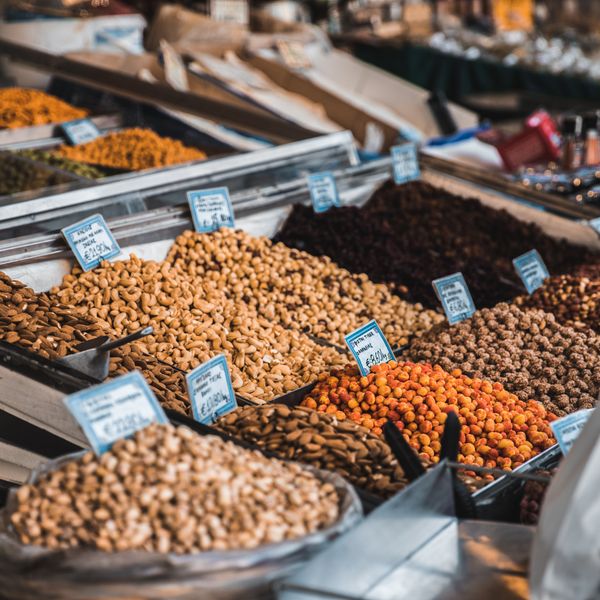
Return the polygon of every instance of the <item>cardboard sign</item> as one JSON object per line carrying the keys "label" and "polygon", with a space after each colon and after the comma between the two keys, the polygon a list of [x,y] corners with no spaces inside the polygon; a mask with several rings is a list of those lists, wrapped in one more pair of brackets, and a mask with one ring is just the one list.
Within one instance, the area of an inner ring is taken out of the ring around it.
{"label": "cardboard sign", "polygon": [[391,153],[393,168],[393,174],[395,183],[399,185],[416,180],[420,179],[420,169],[418,159],[417,147],[413,142],[408,142],[403,144],[395,146],[391,148]]}
{"label": "cardboard sign", "polygon": [[212,232],[222,227],[235,227],[234,214],[227,187],[220,187],[211,189],[192,191],[188,192],[187,196],[191,211],[195,229],[197,232],[204,233]]}
{"label": "cardboard sign", "polygon": [[550,426],[556,438],[563,455],[567,454],[573,445],[593,412],[593,409],[583,409],[565,416],[550,423]]}
{"label": "cardboard sign", "polygon": [[462,273],[456,273],[445,277],[434,280],[432,284],[437,295],[441,302],[449,323],[452,325],[472,316],[476,309],[471,295]]}
{"label": "cardboard sign", "polygon": [[368,374],[372,366],[390,361],[394,359],[393,351],[385,336],[375,320],[374,319],[345,337],[345,342],[353,355],[363,376]]}
{"label": "cardboard sign", "polygon": [[111,448],[115,441],[128,437],[152,423],[168,423],[168,419],[140,371],[133,371],[110,381],[67,396],[64,402],[81,427],[96,454],[102,454]]}
{"label": "cardboard sign", "polygon": [[518,274],[526,288],[527,292],[530,294],[543,285],[544,280],[549,277],[549,273],[543,260],[537,250],[532,250],[514,259],[513,263]]}
{"label": "cardboard sign", "polygon": [[314,211],[318,213],[324,212],[333,206],[340,207],[340,202],[335,178],[331,172],[323,172],[308,175],[308,184]]}
{"label": "cardboard sign", "polygon": [[91,141],[101,136],[101,132],[93,122],[89,119],[79,119],[63,123],[61,127],[69,142],[73,145],[83,144]]}
{"label": "cardboard sign", "polygon": [[97,214],[60,230],[83,270],[88,271],[98,266],[102,260],[106,260],[119,254],[121,250],[116,240],[112,234],[102,215]]}
{"label": "cardboard sign", "polygon": [[187,388],[192,407],[194,418],[201,423],[208,425],[212,424],[219,417],[233,410],[238,406],[233,389],[226,359],[224,355],[219,355],[197,367],[186,376]]}

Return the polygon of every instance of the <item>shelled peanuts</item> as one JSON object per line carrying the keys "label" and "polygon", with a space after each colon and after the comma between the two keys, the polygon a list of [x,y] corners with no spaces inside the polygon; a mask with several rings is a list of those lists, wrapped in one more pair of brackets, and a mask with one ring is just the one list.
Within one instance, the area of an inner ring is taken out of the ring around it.
{"label": "shelled peanuts", "polygon": [[200,282],[208,280],[215,287],[237,302],[243,302],[265,318],[276,321],[289,328],[321,338],[343,347],[345,336],[371,319],[376,318],[391,344],[405,345],[411,335],[419,335],[443,319],[442,315],[408,303],[393,295],[385,285],[374,284],[364,275],[354,275],[323,257],[316,257],[280,244],[273,244],[267,237],[253,237],[243,232],[225,228],[211,234],[198,234],[188,231],[177,238],[167,258],[177,270]]}
{"label": "shelled peanuts", "polygon": [[409,483],[386,442],[351,421],[340,421],[333,415],[329,415],[303,407],[291,407],[281,404],[271,404],[254,407],[241,407],[219,419],[214,426],[220,430],[254,445],[282,459],[294,460],[337,473],[358,487],[383,497],[389,497]]}
{"label": "shelled peanuts", "polygon": [[149,129],[133,128],[110,133],[86,143],[75,146],[62,145],[55,151],[57,155],[73,160],[105,167],[128,170],[140,170],[167,166],[187,162],[206,159],[206,154],[199,150],[183,145],[180,141],[166,137],[162,137]]}
{"label": "shelled peanuts", "polygon": [[362,208],[347,206],[316,214],[311,207],[297,205],[275,239],[288,245],[319,256],[325,255],[351,272],[364,273],[373,281],[387,283],[401,296],[430,308],[439,308],[439,303],[431,284],[432,280],[457,272],[463,272],[477,308],[492,306],[499,302],[510,300],[523,293],[523,286],[511,264],[514,258],[534,248],[539,251],[551,273],[566,273],[578,264],[591,259],[591,253],[586,248],[547,236],[537,225],[519,220],[507,212],[486,206],[476,199],[463,198],[421,181],[397,186],[390,182],[385,183]]}
{"label": "shelled peanuts", "polygon": [[21,543],[53,549],[90,548],[108,552],[139,551],[186,554],[208,551],[251,549],[266,544],[296,539],[331,526],[338,518],[340,511],[340,498],[334,485],[323,481],[299,465],[267,458],[259,452],[247,450],[213,436],[200,436],[185,427],[175,428],[169,425],[153,425],[137,433],[133,439],[118,440],[110,450],[98,457],[90,452],[41,476],[37,482],[22,487],[16,492],[17,507],[9,519]]}
{"label": "shelled peanuts", "polygon": [[0,88],[0,128],[15,128],[63,122],[83,118],[88,114],[87,110],[76,108],[53,96],[37,90],[30,89],[9,87],[10,88]]}
{"label": "shelled peanuts", "polygon": [[533,309],[522,310],[516,306],[502,303],[491,309],[478,310],[472,317],[452,326],[445,324],[412,343],[404,354],[407,359],[435,363],[448,370],[459,368],[471,376],[498,381],[522,400],[534,399],[542,402],[549,411],[561,416],[582,408],[591,408],[595,406],[600,389],[600,337],[589,329],[575,329],[559,324],[553,314]]}
{"label": "shelled peanuts", "polygon": [[[251,311],[243,303],[231,301],[209,280],[195,281],[171,267],[168,262],[143,261],[133,255],[128,261],[106,262],[92,271],[84,273],[78,268],[64,278],[61,286],[52,289],[50,294],[60,302],[73,306],[76,312],[96,318],[108,334],[118,337],[149,325],[153,325],[154,333],[135,344],[138,361],[146,355],[154,355],[157,372],[162,373],[159,360],[186,371],[222,352],[227,357],[234,389],[239,394],[256,402],[267,401],[312,381],[326,365],[343,365],[347,359],[335,349],[321,346],[306,336],[290,331]],[[122,373],[126,363],[113,361],[113,373]],[[173,374],[168,377],[169,383],[182,377]]]}
{"label": "shelled peanuts", "polygon": [[572,326],[576,328],[588,327],[600,333],[600,279],[592,279],[570,275],[562,275],[548,278],[542,286],[529,296],[521,296],[515,300],[515,304],[523,308],[537,308],[553,314],[559,323]]}
{"label": "shelled peanuts", "polygon": [[468,464],[513,469],[555,443],[549,424],[555,417],[536,401],[523,402],[505,390],[501,384],[465,376],[457,369],[447,373],[440,366],[391,361],[374,367],[367,376],[361,376],[356,366],[348,366],[343,370],[333,370],[330,375],[322,375],[317,385],[303,401],[301,405],[343,418],[348,418],[381,436],[383,424],[390,420],[402,432],[408,442],[424,459],[438,462],[441,448],[441,437],[448,412],[456,411],[461,425],[459,461]]}

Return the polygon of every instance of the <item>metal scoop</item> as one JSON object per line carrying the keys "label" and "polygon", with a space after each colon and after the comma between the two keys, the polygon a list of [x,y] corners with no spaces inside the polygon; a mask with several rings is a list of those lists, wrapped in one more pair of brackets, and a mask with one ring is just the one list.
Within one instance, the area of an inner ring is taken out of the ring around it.
{"label": "metal scoop", "polygon": [[109,375],[109,367],[110,351],[119,347],[137,340],[153,333],[153,327],[149,326],[116,340],[112,340],[107,336],[101,336],[79,344],[76,348],[78,352],[75,354],[69,355],[55,361],[58,364],[62,364],[79,371],[102,382]]}

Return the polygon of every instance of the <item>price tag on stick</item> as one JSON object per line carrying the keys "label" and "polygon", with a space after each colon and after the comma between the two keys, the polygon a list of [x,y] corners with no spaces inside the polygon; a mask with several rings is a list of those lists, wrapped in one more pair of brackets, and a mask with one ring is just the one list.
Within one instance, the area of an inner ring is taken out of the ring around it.
{"label": "price tag on stick", "polygon": [[201,423],[208,425],[212,424],[217,418],[235,409],[237,405],[225,356],[221,354],[202,364],[186,375],[187,388],[193,412],[194,418]]}
{"label": "price tag on stick", "polygon": [[107,382],[67,396],[64,402],[83,430],[94,451],[99,455],[110,449],[115,441],[129,436],[153,423],[168,423],[168,419],[140,371],[134,371]]}
{"label": "price tag on stick", "polygon": [[323,172],[308,175],[308,184],[314,211],[318,213],[324,212],[333,206],[339,207],[340,203],[335,178],[331,172]]}
{"label": "price tag on stick", "polygon": [[345,341],[356,361],[363,376],[368,374],[372,366],[393,360],[394,356],[390,345],[379,326],[375,320],[372,320],[345,337]]}
{"label": "price tag on stick", "polygon": [[471,295],[462,273],[456,273],[445,277],[434,280],[432,284],[437,295],[441,302],[449,323],[452,325],[472,316],[476,309]]}
{"label": "price tag on stick", "polygon": [[98,266],[102,260],[106,260],[120,254],[120,247],[111,232],[102,215],[97,214],[60,230],[83,270],[88,271]]}
{"label": "price tag on stick", "polygon": [[593,411],[593,409],[583,409],[556,420],[549,424],[556,438],[563,455],[567,454],[577,439]]}
{"label": "price tag on stick", "polygon": [[393,169],[394,182],[398,185],[420,179],[420,171],[417,148],[413,142],[408,142],[391,148],[391,153]]}
{"label": "price tag on stick", "polygon": [[77,145],[89,142],[99,137],[102,134],[95,124],[89,119],[79,119],[63,123],[61,127],[66,137],[72,145]]}
{"label": "price tag on stick", "polygon": [[530,294],[543,285],[544,280],[549,277],[549,272],[543,260],[537,250],[532,250],[512,260],[513,264],[527,291]]}
{"label": "price tag on stick", "polygon": [[194,224],[195,230],[201,233],[208,233],[216,230],[222,227],[235,227],[234,214],[227,187],[220,187],[211,189],[192,191],[188,191],[187,196]]}

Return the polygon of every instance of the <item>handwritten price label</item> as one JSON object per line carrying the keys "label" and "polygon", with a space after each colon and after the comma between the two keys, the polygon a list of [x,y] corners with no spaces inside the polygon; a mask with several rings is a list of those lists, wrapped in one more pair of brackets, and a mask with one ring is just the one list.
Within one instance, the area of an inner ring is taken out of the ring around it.
{"label": "handwritten price label", "polygon": [[417,147],[413,142],[408,142],[391,148],[391,152],[394,180],[397,185],[420,179],[420,169],[418,159]]}
{"label": "handwritten price label", "polygon": [[530,294],[543,285],[544,280],[549,277],[549,272],[543,260],[537,250],[532,250],[512,260],[513,264],[527,291]]}
{"label": "handwritten price label", "polygon": [[120,248],[101,214],[96,214],[84,220],[62,229],[62,234],[75,256],[83,270],[88,271],[98,266],[102,260],[106,260],[119,254]]}
{"label": "handwritten price label", "polygon": [[434,280],[432,284],[437,295],[441,302],[449,323],[454,324],[472,316],[476,309],[471,295],[462,273],[456,273],[445,277]]}
{"label": "handwritten price label", "polygon": [[194,418],[201,423],[208,425],[212,424],[219,417],[237,408],[237,403],[231,382],[228,366],[224,355],[219,355],[194,369],[186,377],[187,388],[192,407]]}
{"label": "handwritten price label", "polygon": [[345,342],[353,355],[358,365],[362,375],[367,375],[370,371],[371,367],[395,359],[390,345],[382,331],[374,319],[345,337]]}
{"label": "handwritten price label", "polygon": [[80,119],[67,122],[62,124],[61,127],[66,137],[72,145],[77,145],[89,142],[95,139],[101,135],[100,131],[92,121],[88,119]]}
{"label": "handwritten price label", "polygon": [[208,233],[216,230],[222,227],[235,227],[234,214],[227,187],[220,187],[211,189],[192,191],[188,192],[187,196],[194,224],[195,230],[201,233]]}
{"label": "handwritten price label", "polygon": [[340,203],[335,178],[332,173],[326,172],[322,172],[309,175],[307,179],[314,211],[318,213],[324,212],[333,206],[340,206]]}
{"label": "handwritten price label", "polygon": [[92,387],[68,396],[64,400],[67,407],[82,428],[93,450],[99,455],[110,449],[116,440],[128,437],[152,423],[168,423],[168,420],[150,388],[140,372],[134,371],[103,384]]}

